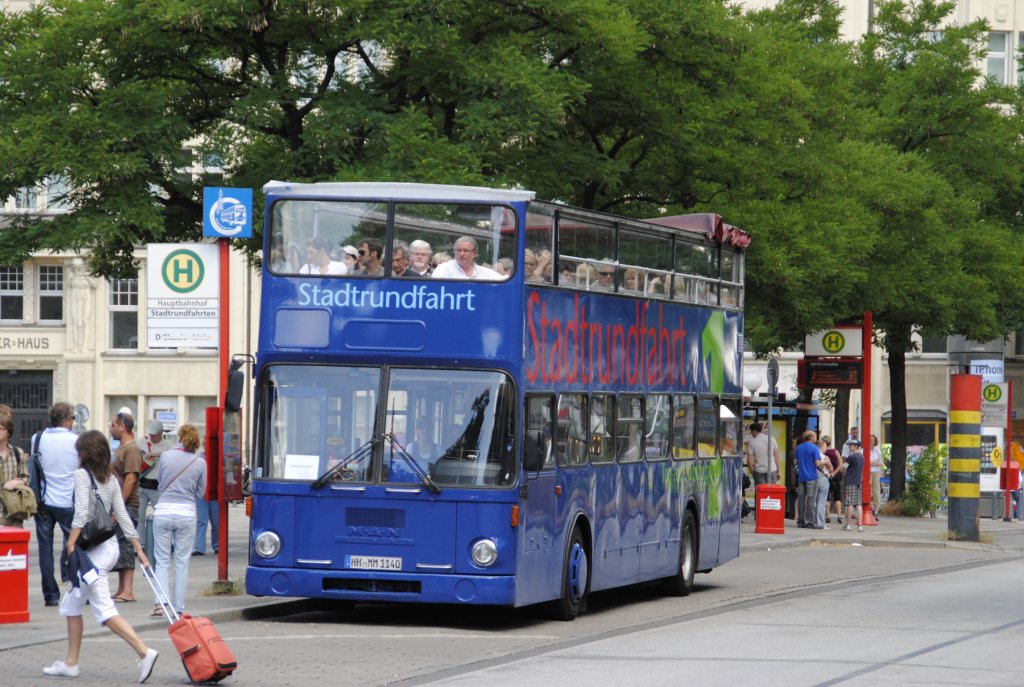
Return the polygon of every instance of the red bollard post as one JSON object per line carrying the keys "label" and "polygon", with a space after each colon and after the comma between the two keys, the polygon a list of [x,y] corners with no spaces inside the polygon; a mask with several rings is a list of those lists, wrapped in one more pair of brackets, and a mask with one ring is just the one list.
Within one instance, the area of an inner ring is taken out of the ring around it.
{"label": "red bollard post", "polygon": [[30,535],[27,530],[13,527],[0,527],[0,623],[29,622],[28,597],[28,544]]}
{"label": "red bollard post", "polygon": [[761,484],[756,487],[756,510],[755,514],[756,520],[755,533],[774,534],[784,534],[784,517],[785,513],[783,505],[786,493],[786,487],[779,485]]}

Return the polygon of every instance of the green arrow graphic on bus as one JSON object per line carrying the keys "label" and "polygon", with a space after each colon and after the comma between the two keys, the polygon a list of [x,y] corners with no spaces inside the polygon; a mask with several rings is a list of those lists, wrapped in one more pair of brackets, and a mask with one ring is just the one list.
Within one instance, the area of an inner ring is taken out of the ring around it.
{"label": "green arrow graphic on bus", "polygon": [[723,312],[717,311],[712,313],[703,331],[701,340],[703,359],[710,358],[710,391],[714,393],[721,393],[724,388],[724,339],[725,317]]}

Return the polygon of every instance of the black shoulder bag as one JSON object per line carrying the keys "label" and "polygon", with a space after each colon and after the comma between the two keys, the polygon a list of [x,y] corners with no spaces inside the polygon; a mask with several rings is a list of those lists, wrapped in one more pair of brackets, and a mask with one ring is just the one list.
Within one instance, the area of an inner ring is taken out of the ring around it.
{"label": "black shoulder bag", "polygon": [[35,496],[39,509],[43,506],[46,487],[45,475],[42,469],[39,447],[42,431],[41,431],[32,436],[31,451],[28,461],[28,468],[30,479],[30,485]]}
{"label": "black shoulder bag", "polygon": [[92,485],[92,490],[95,503],[93,518],[85,524],[80,533],[77,543],[85,550],[91,549],[109,539],[115,535],[116,526],[107,508],[100,497],[95,479],[87,469]]}

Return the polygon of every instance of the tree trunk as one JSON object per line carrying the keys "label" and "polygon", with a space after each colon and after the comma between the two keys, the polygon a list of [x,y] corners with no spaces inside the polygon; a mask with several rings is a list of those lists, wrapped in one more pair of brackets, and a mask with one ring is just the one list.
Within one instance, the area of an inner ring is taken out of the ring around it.
{"label": "tree trunk", "polygon": [[905,366],[906,352],[911,344],[911,324],[900,324],[885,328],[885,347],[888,354],[888,364],[891,395],[891,438],[890,483],[889,499],[894,501],[902,498],[905,490],[906,461],[907,453],[907,411]]}
{"label": "tree trunk", "polygon": [[840,452],[845,441],[849,434],[849,425],[850,389],[837,389],[835,405],[833,435],[833,445],[836,450]]}

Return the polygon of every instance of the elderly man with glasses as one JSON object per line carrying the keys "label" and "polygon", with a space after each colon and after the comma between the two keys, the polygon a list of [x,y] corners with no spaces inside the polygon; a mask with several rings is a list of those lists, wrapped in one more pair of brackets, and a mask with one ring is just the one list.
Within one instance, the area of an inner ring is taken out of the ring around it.
{"label": "elderly man with glasses", "polygon": [[591,289],[610,292],[614,291],[615,285],[614,286],[615,266],[602,262],[595,265],[597,273],[597,282],[591,285]]}
{"label": "elderly man with glasses", "polygon": [[506,278],[489,268],[475,264],[478,253],[476,241],[472,237],[464,236],[457,239],[454,245],[455,258],[440,265],[433,271],[432,278],[451,279],[499,281]]}

